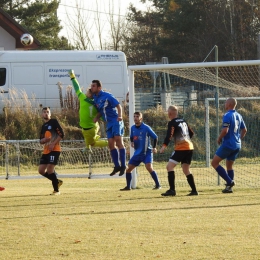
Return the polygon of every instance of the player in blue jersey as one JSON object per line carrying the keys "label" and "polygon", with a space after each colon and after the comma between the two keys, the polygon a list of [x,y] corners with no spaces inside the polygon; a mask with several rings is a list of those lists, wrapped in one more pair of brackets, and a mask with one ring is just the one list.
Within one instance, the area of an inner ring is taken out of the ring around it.
{"label": "player in blue jersey", "polygon": [[91,91],[93,94],[94,101],[99,113],[94,119],[94,123],[98,121],[101,116],[106,123],[106,132],[108,140],[108,144],[110,151],[112,160],[114,164],[114,168],[110,176],[115,175],[118,171],[120,176],[124,174],[126,169],[126,150],[123,141],[124,129],[124,125],[122,117],[122,108],[119,102],[111,93],[103,91],[101,82],[98,80],[93,80],[91,86]]}
{"label": "player in blue jersey", "polygon": [[[225,103],[225,109],[228,112],[224,114],[223,119],[222,130],[216,142],[221,146],[217,150],[212,160],[211,164],[217,172],[226,182],[226,188],[221,192],[226,193],[231,193],[233,192],[232,188],[235,184],[234,179],[234,173],[233,166],[235,159],[236,159],[241,148],[241,139],[246,135],[247,129],[242,117],[235,109],[237,103],[236,99],[232,98],[228,98]],[[219,164],[223,159],[226,159],[226,165],[227,171]]]}
{"label": "player in blue jersey", "polygon": [[[142,162],[144,163],[146,168],[151,175],[155,183],[154,189],[160,189],[161,187],[158,178],[157,173],[153,169],[152,163],[153,159],[153,153],[157,152],[156,146],[157,144],[158,138],[154,131],[151,128],[151,127],[141,121],[143,120],[142,113],[138,112],[134,112],[134,120],[135,124],[131,128],[130,136],[131,146],[135,149],[134,154],[128,163],[128,167],[126,171],[126,182],[127,186],[119,190],[123,191],[127,191],[131,190],[132,170],[136,167]],[[150,136],[153,140],[153,145],[151,145],[150,140]]]}

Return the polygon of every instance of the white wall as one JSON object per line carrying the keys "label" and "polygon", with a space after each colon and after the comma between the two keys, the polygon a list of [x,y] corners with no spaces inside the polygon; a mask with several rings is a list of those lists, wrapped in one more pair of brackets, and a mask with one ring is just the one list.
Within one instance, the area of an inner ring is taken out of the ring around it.
{"label": "white wall", "polygon": [[0,26],[0,49],[5,50],[15,50],[16,42],[15,38],[12,36],[5,30]]}

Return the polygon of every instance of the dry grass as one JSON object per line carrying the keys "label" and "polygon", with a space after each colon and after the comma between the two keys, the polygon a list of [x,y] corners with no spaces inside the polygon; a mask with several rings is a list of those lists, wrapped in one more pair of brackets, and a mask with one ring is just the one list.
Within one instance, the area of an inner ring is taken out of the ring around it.
{"label": "dry grass", "polygon": [[235,194],[224,194],[220,192],[221,188],[200,188],[200,196],[194,197],[186,197],[187,189],[179,189],[176,197],[163,197],[159,194],[166,189],[154,191],[149,188],[138,189],[127,192],[120,192],[119,188],[126,186],[123,178],[113,178],[109,179],[64,179],[64,184],[61,188],[62,196],[49,196],[51,186],[46,179],[0,181],[7,190],[0,192],[0,201],[1,215],[0,219],[1,239],[0,250],[2,259],[56,259],[164,259],[259,259],[260,252],[259,245],[259,189],[236,189]]}

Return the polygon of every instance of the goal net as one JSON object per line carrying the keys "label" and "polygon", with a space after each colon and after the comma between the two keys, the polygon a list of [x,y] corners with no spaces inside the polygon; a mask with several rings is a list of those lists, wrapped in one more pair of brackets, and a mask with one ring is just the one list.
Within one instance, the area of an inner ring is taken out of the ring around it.
{"label": "goal net", "polygon": [[[178,105],[180,112],[180,116],[185,118],[195,132],[193,140],[195,148],[191,169],[198,187],[203,186],[209,186],[224,185],[224,181],[219,178],[215,170],[211,167],[210,162],[213,157],[218,146],[216,140],[221,129],[222,117],[225,112],[224,103],[228,97],[234,97],[238,99],[237,111],[242,114],[248,129],[248,133],[242,143],[242,149],[234,165],[236,186],[241,187],[260,187],[259,165],[259,150],[258,146],[260,121],[259,122],[260,108],[260,60],[253,61],[214,62],[206,63],[172,64],[129,66],[129,114],[130,126],[133,122],[133,112],[138,111],[144,112],[144,122],[151,126],[159,137],[158,148],[162,145],[166,132],[168,119],[165,112],[169,105]],[[154,167],[163,186],[168,188],[166,165],[175,145],[171,143],[164,154],[154,154]],[[153,180],[142,164],[135,172],[135,185],[146,186],[154,186]],[[176,186],[188,188],[188,184],[180,166],[176,166]],[[222,164],[225,168],[225,160]],[[141,95],[141,102],[138,102]]]}
{"label": "goal net", "polygon": [[[65,140],[61,142],[61,146],[62,152],[61,152],[58,164],[55,169],[58,175],[65,177],[86,177],[90,178],[95,177],[100,177],[103,175],[108,175],[112,170],[114,166],[113,165],[108,147],[102,148],[98,148],[86,149],[84,140]],[[43,151],[43,147],[38,140],[16,140],[0,141],[0,177],[8,179],[9,178],[20,176],[25,177],[34,177],[38,174],[37,169],[38,171],[39,160]],[[128,138],[123,139],[127,148],[128,143]]]}

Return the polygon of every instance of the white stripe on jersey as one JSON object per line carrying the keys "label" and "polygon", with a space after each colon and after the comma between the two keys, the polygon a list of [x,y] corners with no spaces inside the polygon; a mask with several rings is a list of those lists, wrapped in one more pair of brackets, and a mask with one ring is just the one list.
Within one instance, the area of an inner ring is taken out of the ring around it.
{"label": "white stripe on jersey", "polygon": [[106,98],[106,101],[104,103],[103,111],[105,118],[103,119],[107,122],[106,108],[108,106],[108,102]]}

